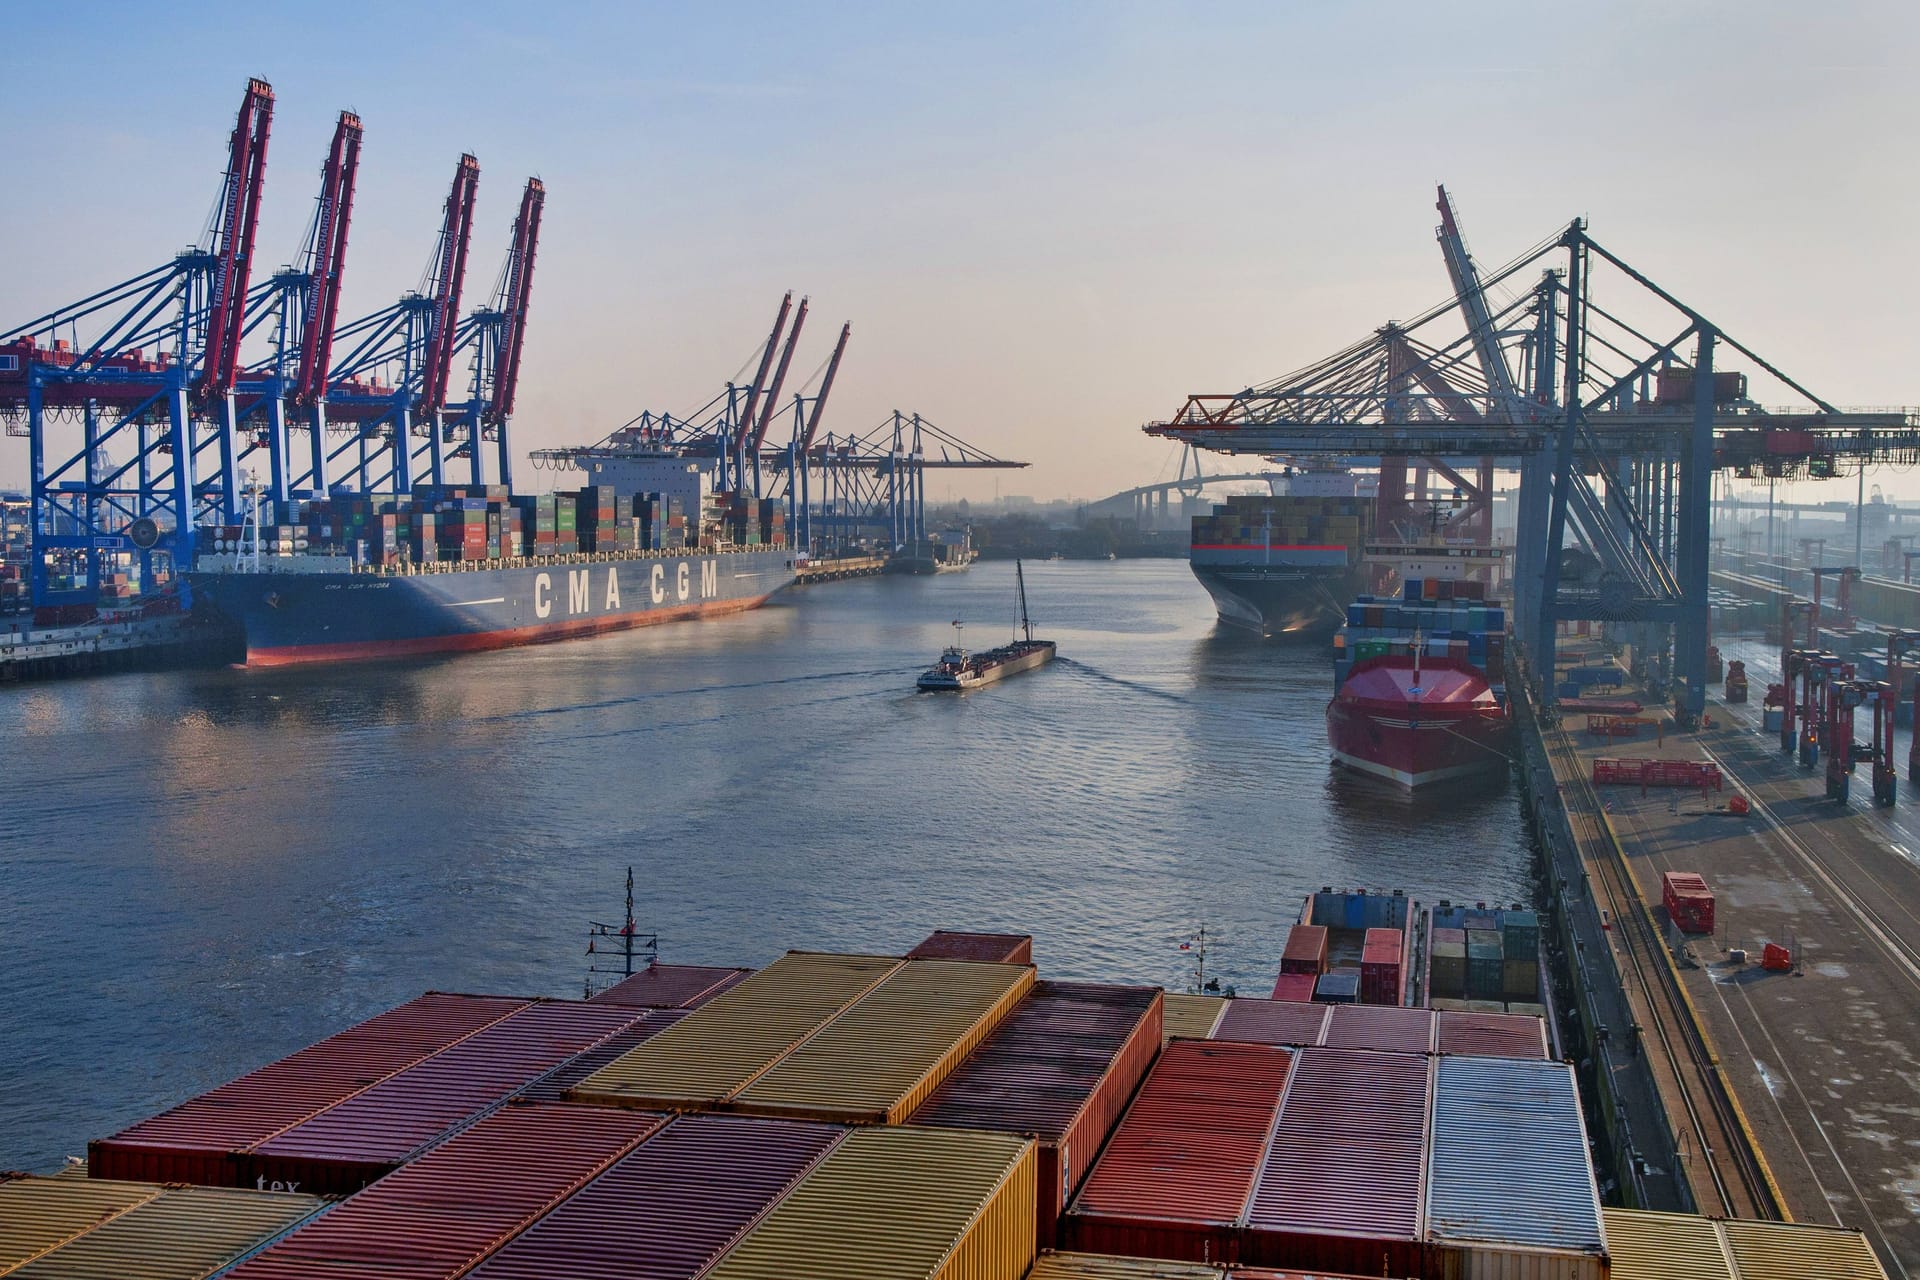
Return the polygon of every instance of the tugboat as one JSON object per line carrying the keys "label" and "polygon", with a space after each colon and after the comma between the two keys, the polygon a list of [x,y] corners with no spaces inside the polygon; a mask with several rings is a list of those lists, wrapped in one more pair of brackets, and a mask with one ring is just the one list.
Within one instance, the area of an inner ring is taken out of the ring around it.
{"label": "tugboat", "polygon": [[936,664],[921,674],[916,683],[922,691],[962,691],[978,687],[1046,664],[1056,657],[1056,642],[1033,638],[1026,597],[1022,564],[1016,560],[1021,636],[1009,644],[978,653],[969,653],[960,642],[961,622],[955,621],[956,642],[944,650]]}

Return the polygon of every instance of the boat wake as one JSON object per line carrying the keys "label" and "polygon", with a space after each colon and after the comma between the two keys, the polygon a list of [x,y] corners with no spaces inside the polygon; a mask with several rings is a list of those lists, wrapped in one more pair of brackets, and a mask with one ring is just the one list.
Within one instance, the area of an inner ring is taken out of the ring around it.
{"label": "boat wake", "polygon": [[1082,674],[1093,680],[1119,686],[1133,692],[1178,704],[1187,705],[1191,703],[1190,698],[1143,683],[1112,675],[1088,664],[1069,658],[1060,657],[1055,659],[1054,665],[1064,667]]}

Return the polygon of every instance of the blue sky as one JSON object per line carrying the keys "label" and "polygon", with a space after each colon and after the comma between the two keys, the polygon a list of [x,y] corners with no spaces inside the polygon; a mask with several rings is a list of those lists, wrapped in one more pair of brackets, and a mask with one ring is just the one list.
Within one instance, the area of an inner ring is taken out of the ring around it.
{"label": "blue sky", "polygon": [[[866,428],[894,407],[916,411],[996,452],[1036,462],[1006,490],[1091,497],[1153,477],[1169,452],[1136,431],[1196,390],[1229,390],[1288,371],[1445,295],[1431,188],[1449,183],[1478,256],[1497,263],[1583,213],[1595,234],[1835,402],[1920,402],[1912,299],[1920,290],[1912,235],[1920,21],[1909,4],[1680,3],[1543,6],[1530,3],[777,5],[119,6],[11,11],[0,53],[0,104],[12,126],[0,236],[0,326],[17,323],[147,267],[198,236],[216,193],[225,139],[247,75],[271,80],[277,95],[261,243],[266,266],[294,257],[336,111],[355,108],[367,127],[344,310],[370,312],[419,280],[455,157],[471,149],[482,163],[474,283],[491,286],[521,182],[537,172],[550,190],[516,432],[522,448],[590,440],[642,409],[694,409],[744,362],[789,287],[814,299],[796,376],[816,368],[843,319],[855,329],[828,426]],[[18,441],[0,443],[0,478],[24,470]]]}

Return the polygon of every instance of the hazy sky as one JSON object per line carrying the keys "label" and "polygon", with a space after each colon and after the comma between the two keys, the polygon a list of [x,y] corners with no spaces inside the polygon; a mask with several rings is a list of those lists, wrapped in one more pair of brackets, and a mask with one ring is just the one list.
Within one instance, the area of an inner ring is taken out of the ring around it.
{"label": "hazy sky", "polygon": [[[0,43],[0,102],[9,125],[0,200],[0,329],[137,273],[195,239],[209,215],[245,76],[266,77],[277,91],[261,243],[264,268],[294,258],[337,110],[357,109],[366,128],[344,312],[373,311],[419,281],[457,154],[471,149],[482,163],[473,291],[492,287],[522,180],[538,173],[550,191],[515,429],[519,449],[592,440],[644,408],[689,412],[712,396],[762,339],[783,289],[813,296],[795,379],[819,365],[843,319],[855,330],[826,426],[865,429],[897,406],[1033,468],[1000,481],[1004,492],[1093,497],[1164,474],[1171,450],[1137,431],[1196,391],[1228,391],[1281,374],[1446,295],[1431,189],[1448,182],[1478,258],[1496,264],[1583,214],[1596,235],[1836,404],[1920,403],[1916,345],[1920,7],[1909,3],[1534,3],[765,5],[607,4],[11,6]],[[24,441],[0,441],[0,479],[24,477]],[[932,493],[991,495],[994,481],[931,482]],[[1874,479],[1920,495],[1920,480],[1891,475]]]}

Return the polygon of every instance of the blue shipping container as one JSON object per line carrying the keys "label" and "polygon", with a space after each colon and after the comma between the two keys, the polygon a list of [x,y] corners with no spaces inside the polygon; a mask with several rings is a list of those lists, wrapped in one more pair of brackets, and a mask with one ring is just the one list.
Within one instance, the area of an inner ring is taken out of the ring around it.
{"label": "blue shipping container", "polygon": [[1428,1194],[1428,1224],[1431,1239],[1551,1249],[1597,1257],[1605,1252],[1605,1237],[1579,1101],[1570,1064],[1555,1062],[1448,1056],[1437,1062]]}

